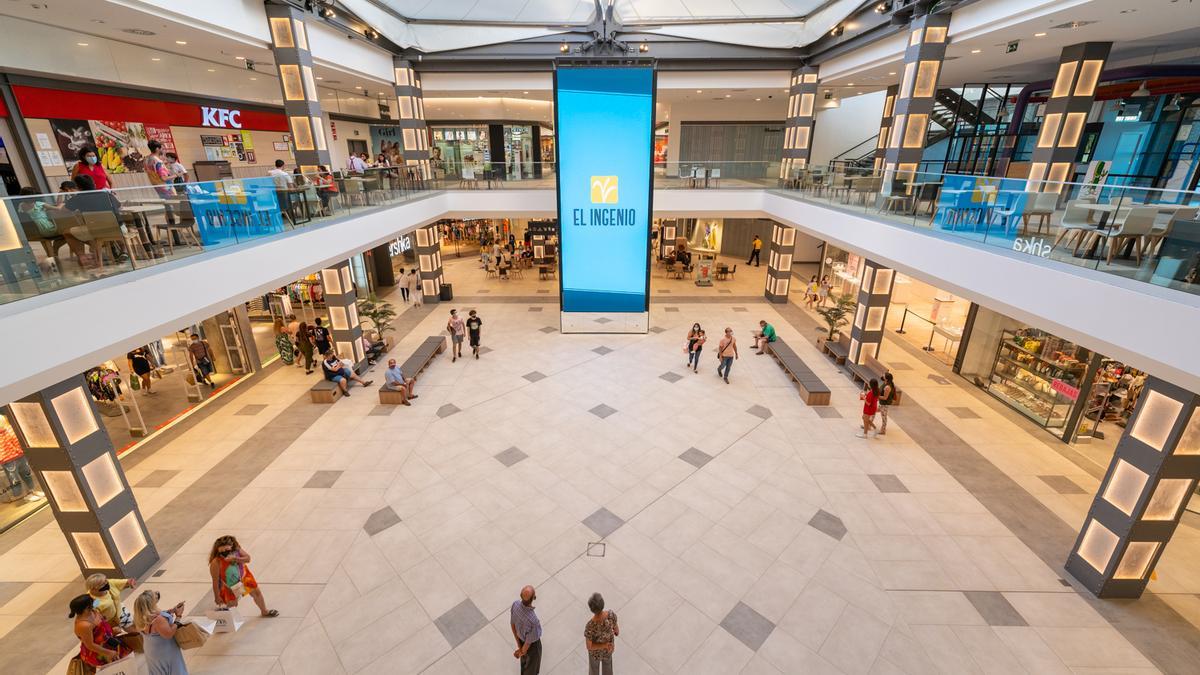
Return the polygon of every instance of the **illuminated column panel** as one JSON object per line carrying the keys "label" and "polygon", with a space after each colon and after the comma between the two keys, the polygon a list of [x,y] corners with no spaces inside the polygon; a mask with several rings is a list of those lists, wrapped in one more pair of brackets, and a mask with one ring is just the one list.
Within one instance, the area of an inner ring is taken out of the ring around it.
{"label": "illuminated column panel", "polygon": [[420,77],[415,71],[411,61],[397,57],[394,61],[394,86],[400,112],[398,125],[401,132],[404,162],[409,169],[406,173],[406,180],[419,182],[432,178],[430,170],[430,154],[427,124],[424,114],[423,93]]}
{"label": "illuminated column panel", "polygon": [[898,177],[888,167],[920,164],[926,143],[928,122],[935,108],[938,78],[946,50],[946,34],[950,19],[949,13],[923,15],[914,19],[910,26],[908,46],[904,51],[903,82],[888,90],[889,96],[895,95],[893,106],[885,106],[884,122],[881,126],[881,138],[885,136],[889,140],[876,152],[876,167],[884,167],[884,181],[881,193],[890,194],[894,188],[893,179]]}
{"label": "illuminated column panel", "polygon": [[876,148],[874,166],[877,173],[885,166],[889,136],[894,120],[895,106],[899,91],[899,84],[893,84],[887,88]]}
{"label": "illuminated column panel", "polygon": [[362,331],[356,308],[357,294],[352,278],[349,261],[342,261],[320,271],[325,300],[330,319],[330,332],[333,343],[340,359],[349,359],[360,369],[366,365],[361,356],[361,345]]}
{"label": "illuminated column panel", "polygon": [[1066,570],[1099,598],[1137,598],[1142,594],[1156,563],[1174,533],[1187,501],[1200,477],[1200,415],[1197,411],[1200,396],[1153,377],[1145,384],[1133,414],[1118,443],[1108,470],[1084,522],[1084,526],[1066,562]]}
{"label": "illuminated column panel", "polygon": [[306,13],[286,4],[268,3],[266,9],[271,36],[271,47],[276,70],[280,83],[285,113],[289,121],[296,164],[309,174],[315,173],[319,164],[330,168],[330,158],[325,135],[326,119],[319,101],[313,75],[313,62],[307,38]]}
{"label": "illuminated column panel", "polygon": [[818,89],[818,74],[816,66],[804,66],[793,71],[789,93],[788,114],[785,124],[785,141],[781,165],[780,178],[785,179],[793,178],[808,165],[815,119],[815,105]]}
{"label": "illuminated column panel", "polygon": [[416,242],[415,249],[417,256],[423,303],[438,303],[440,298],[443,271],[440,250],[440,236],[436,225],[429,225],[416,230]]}
{"label": "illuminated column panel", "polygon": [[38,482],[44,489],[56,520],[77,560],[83,576],[98,572],[117,578],[142,577],[158,560],[158,555],[110,439],[104,431],[83,376],[78,375],[10,404],[4,411]]}
{"label": "illuminated column panel", "polygon": [[1093,105],[1096,86],[1112,46],[1110,42],[1090,42],[1067,46],[1062,50],[1048,100],[1044,107],[1044,114],[1030,163],[1050,168],[1048,174],[1030,175],[1027,190],[1060,193],[1062,189],[1061,181],[1071,181],[1080,142],[1087,119]]}
{"label": "illuminated column panel", "polygon": [[791,271],[794,252],[796,230],[789,226],[778,223],[774,223],[768,249],[768,267],[766,279],[765,296],[768,301],[774,303],[788,303],[788,295],[792,281]]}
{"label": "illuminated column panel", "polygon": [[851,326],[851,346],[848,359],[855,363],[864,363],[867,357],[878,358],[880,344],[882,341],[887,312],[890,302],[895,279],[895,271],[870,260],[865,260],[859,286],[858,303],[853,324]]}

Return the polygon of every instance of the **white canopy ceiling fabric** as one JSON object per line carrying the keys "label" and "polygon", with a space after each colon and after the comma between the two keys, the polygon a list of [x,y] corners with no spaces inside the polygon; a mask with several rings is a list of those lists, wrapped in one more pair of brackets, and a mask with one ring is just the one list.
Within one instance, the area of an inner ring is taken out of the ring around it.
{"label": "white canopy ceiling fabric", "polygon": [[[566,32],[560,25],[587,23],[594,15],[593,0],[339,0],[341,4],[400,46],[435,52],[514,41]],[[843,20],[861,4],[861,0],[836,0],[810,16],[806,15],[824,4],[824,0],[616,0],[615,11],[620,21],[635,24],[673,22],[667,25],[628,26],[628,30],[708,41],[771,48],[789,48],[807,45],[820,37]],[[497,22],[529,25],[480,25],[454,22]],[[397,16],[408,19],[445,22],[433,24],[406,22]],[[719,23],[720,19],[737,19],[742,23]],[[762,19],[761,23],[745,23],[747,19]],[[688,20],[718,23],[687,24]]]}

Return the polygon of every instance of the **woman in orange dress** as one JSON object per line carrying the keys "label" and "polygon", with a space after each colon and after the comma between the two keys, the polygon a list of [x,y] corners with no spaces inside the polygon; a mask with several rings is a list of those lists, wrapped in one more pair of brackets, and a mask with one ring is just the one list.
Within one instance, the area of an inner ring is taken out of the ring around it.
{"label": "woman in orange dress", "polygon": [[85,666],[85,671],[94,673],[97,668],[107,665],[128,655],[131,651],[114,637],[114,630],[95,606],[96,601],[89,595],[83,594],[70,601],[70,612],[69,617],[74,619],[74,633],[81,643],[79,657]]}
{"label": "woman in orange dress", "polygon": [[259,609],[262,617],[275,617],[279,615],[277,610],[267,608],[264,597],[253,575],[248,567],[251,557],[242,549],[234,536],[226,535],[216,539],[210,553],[209,566],[213,584],[214,600],[218,608],[237,607],[241,596],[250,595]]}

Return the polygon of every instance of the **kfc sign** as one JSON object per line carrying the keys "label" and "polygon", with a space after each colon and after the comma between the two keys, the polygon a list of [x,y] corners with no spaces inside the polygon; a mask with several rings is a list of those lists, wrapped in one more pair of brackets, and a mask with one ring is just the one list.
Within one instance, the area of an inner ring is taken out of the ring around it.
{"label": "kfc sign", "polygon": [[206,127],[231,128],[239,129],[243,127],[240,118],[242,111],[218,108],[201,107],[202,117],[202,125]]}

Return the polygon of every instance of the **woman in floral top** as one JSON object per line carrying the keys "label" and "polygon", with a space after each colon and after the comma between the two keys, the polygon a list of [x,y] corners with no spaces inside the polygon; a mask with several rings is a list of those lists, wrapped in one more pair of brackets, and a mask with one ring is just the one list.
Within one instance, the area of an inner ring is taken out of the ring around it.
{"label": "woman in floral top", "polygon": [[589,675],[613,675],[612,654],[615,648],[615,637],[619,635],[619,628],[616,613],[604,610],[604,600],[600,593],[595,593],[588,599],[588,606],[594,616],[587,622],[584,632],[585,642],[589,658]]}

